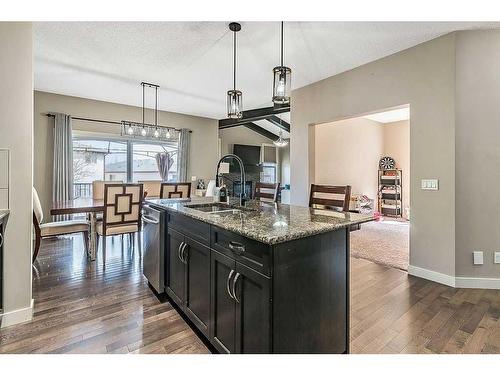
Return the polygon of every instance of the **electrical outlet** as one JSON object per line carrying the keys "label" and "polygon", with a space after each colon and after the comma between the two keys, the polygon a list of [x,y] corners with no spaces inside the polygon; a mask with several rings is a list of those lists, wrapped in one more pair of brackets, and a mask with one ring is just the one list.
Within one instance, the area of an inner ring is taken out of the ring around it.
{"label": "electrical outlet", "polygon": [[495,252],[494,255],[494,263],[499,264],[500,262],[500,252]]}
{"label": "electrical outlet", "polygon": [[484,264],[483,251],[474,251],[473,254],[473,261],[474,265],[482,265]]}

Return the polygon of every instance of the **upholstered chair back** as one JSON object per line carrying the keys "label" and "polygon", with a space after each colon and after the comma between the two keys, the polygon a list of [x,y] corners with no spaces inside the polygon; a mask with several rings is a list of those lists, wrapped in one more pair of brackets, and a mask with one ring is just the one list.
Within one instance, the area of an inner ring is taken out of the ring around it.
{"label": "upholstered chair back", "polygon": [[191,183],[186,183],[181,182],[177,183],[161,183],[161,193],[160,197],[163,199],[174,198],[189,198],[191,191]]}
{"label": "upholstered chair back", "polygon": [[143,184],[104,184],[104,208],[103,223],[104,227],[121,225],[140,224],[140,220],[143,192]]}
{"label": "upholstered chair back", "polygon": [[143,191],[148,194],[146,194],[147,199],[148,198],[159,198],[160,196],[161,185],[161,181],[156,180],[147,180],[143,181],[138,181],[138,183],[143,184]]}
{"label": "upholstered chair back", "polygon": [[43,220],[43,212],[40,200],[37,192],[35,188],[33,186],[33,211],[39,224],[41,224]]}

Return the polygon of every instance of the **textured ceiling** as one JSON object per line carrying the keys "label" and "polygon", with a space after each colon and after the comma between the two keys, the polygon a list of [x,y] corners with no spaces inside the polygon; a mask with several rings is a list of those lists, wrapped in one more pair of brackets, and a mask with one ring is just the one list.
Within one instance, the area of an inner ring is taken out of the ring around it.
{"label": "textured ceiling", "polygon": [[[160,84],[159,106],[164,110],[216,118],[225,118],[226,91],[232,87],[232,37],[224,22],[160,22],[156,23],[128,22],[45,22],[34,24],[34,53],[35,89],[45,91],[132,105],[141,106],[141,80]],[[394,53],[455,30],[464,29],[499,27],[500,23],[458,22],[427,23],[419,22],[395,23],[366,22],[285,22],[285,64],[293,69],[292,87],[297,88],[353,68]],[[271,105],[272,68],[279,64],[279,22],[242,22],[242,30],[238,34],[238,61],[237,88],[243,92],[244,110]],[[147,105],[152,106],[154,102],[148,96]]]}

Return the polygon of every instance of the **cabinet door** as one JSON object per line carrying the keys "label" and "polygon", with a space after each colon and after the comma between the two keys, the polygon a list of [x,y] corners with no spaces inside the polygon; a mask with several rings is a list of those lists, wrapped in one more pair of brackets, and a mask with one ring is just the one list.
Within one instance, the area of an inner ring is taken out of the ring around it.
{"label": "cabinet door", "polygon": [[236,273],[234,260],[211,249],[211,306],[212,326],[210,332],[211,342],[220,353],[235,353],[235,300],[231,297],[229,293],[232,281]]}
{"label": "cabinet door", "polygon": [[168,262],[168,272],[167,293],[179,307],[182,307],[185,299],[185,265],[180,258],[180,252],[184,239],[183,235],[169,228],[167,232]]}
{"label": "cabinet door", "polygon": [[184,257],[187,261],[186,269],[187,275],[186,284],[185,307],[185,312],[191,320],[202,332],[205,336],[209,336],[210,297],[210,249],[207,247],[185,236],[185,241],[188,245],[184,253]]}
{"label": "cabinet door", "polygon": [[270,290],[271,286],[270,278],[255,271],[238,262],[236,264],[236,273],[231,287],[234,292],[236,304],[236,324],[235,328],[236,332],[235,336],[236,342],[236,353],[271,353],[271,294]]}

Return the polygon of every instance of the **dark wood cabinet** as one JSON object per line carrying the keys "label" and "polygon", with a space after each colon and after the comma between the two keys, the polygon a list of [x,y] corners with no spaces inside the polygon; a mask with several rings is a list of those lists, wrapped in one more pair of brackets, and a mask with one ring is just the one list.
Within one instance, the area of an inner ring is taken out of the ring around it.
{"label": "dark wood cabinet", "polygon": [[183,255],[186,263],[186,275],[185,308],[185,312],[195,325],[208,337],[209,333],[210,309],[210,249],[207,247],[185,236],[186,248]]}
{"label": "dark wood cabinet", "polygon": [[234,277],[234,293],[236,302],[235,335],[236,342],[235,353],[271,353],[272,349],[271,338],[271,294],[270,290],[271,286],[270,278],[261,274],[236,261],[236,274]]}
{"label": "dark wood cabinet", "polygon": [[168,252],[168,273],[166,289],[167,293],[172,299],[185,313],[203,334],[207,337],[209,336],[210,306],[210,249],[206,246],[170,228],[167,230]]}
{"label": "dark wood cabinet", "polygon": [[231,293],[231,280],[235,273],[236,261],[224,255],[212,250],[211,255],[211,315],[212,319],[211,338],[211,342],[220,353],[235,353],[235,302]]}
{"label": "dark wood cabinet", "polygon": [[212,320],[213,324],[211,338],[213,345],[222,353],[269,353],[271,349],[271,317],[270,278],[255,271],[231,258],[212,249],[211,263],[212,267],[212,278],[211,282],[212,288]]}
{"label": "dark wood cabinet", "polygon": [[169,228],[167,232],[167,246],[168,258],[167,271],[168,269],[167,278],[166,292],[174,301],[178,305],[182,307],[184,303],[186,286],[185,265],[182,260],[181,253],[184,242],[184,236],[176,231]]}

